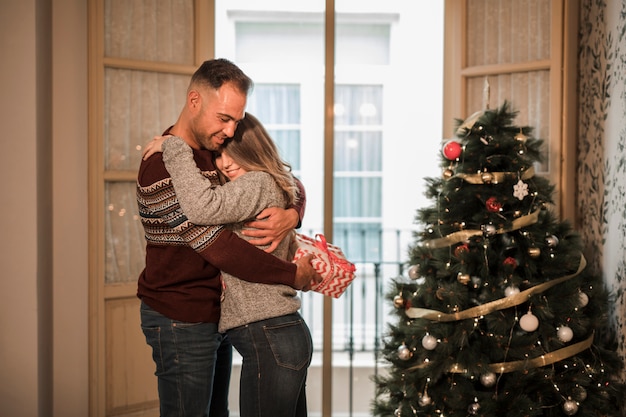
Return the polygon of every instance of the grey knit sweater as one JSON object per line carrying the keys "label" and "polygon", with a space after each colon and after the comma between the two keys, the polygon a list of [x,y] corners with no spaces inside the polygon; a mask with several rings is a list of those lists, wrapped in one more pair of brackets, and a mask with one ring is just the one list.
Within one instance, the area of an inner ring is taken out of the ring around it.
{"label": "grey knit sweater", "polygon": [[[201,225],[214,225],[225,224],[242,238],[250,240],[241,234],[244,222],[253,218],[264,209],[270,207],[286,207],[286,202],[281,190],[271,176],[264,172],[249,172],[222,186],[214,187],[202,174],[194,162],[192,150],[181,138],[171,137],[163,143],[163,160],[172,180],[180,205],[190,222]],[[221,309],[219,328],[220,332],[252,322],[293,313],[299,310],[301,303],[296,290],[288,286],[253,283],[239,279],[226,273],[222,273],[225,288]],[[272,253],[282,259],[287,259],[291,237],[286,237]]]}

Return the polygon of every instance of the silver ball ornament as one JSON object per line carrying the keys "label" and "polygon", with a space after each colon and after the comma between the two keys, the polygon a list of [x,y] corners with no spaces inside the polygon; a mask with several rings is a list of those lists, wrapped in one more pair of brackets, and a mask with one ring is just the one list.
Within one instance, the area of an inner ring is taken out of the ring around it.
{"label": "silver ball ornament", "polygon": [[587,397],[587,392],[585,388],[581,386],[577,386],[573,388],[572,392],[572,396],[576,401],[580,402],[584,401]]}
{"label": "silver ball ornament", "polygon": [[423,337],[422,342],[422,346],[427,350],[434,350],[437,346],[437,339],[433,336],[429,334],[427,334]]}
{"label": "silver ball ornament", "polygon": [[419,400],[418,401],[419,405],[423,407],[424,406],[430,405],[432,403],[432,399],[431,398],[427,393],[424,393],[419,396]]}
{"label": "silver ball ornament", "polygon": [[484,387],[491,387],[495,385],[496,379],[496,374],[492,372],[488,372],[480,375],[480,381]]}
{"label": "silver ball ornament", "polygon": [[398,347],[397,351],[399,359],[404,360],[409,360],[411,356],[411,352],[409,348],[404,344],[402,344],[402,345]]}
{"label": "silver ball ornament", "polygon": [[539,326],[539,322],[538,317],[534,316],[530,311],[522,316],[519,322],[522,329],[527,332],[532,332],[536,330]]}
{"label": "silver ball ornament", "polygon": [[512,285],[508,286],[507,286],[504,291],[504,295],[507,297],[510,297],[516,295],[520,293],[520,289],[516,286]]}
{"label": "silver ball ornament", "polygon": [[582,307],[586,307],[589,301],[589,298],[587,294],[581,291],[580,293],[579,291],[579,306]]}
{"label": "silver ball ornament", "polygon": [[553,235],[546,237],[546,243],[549,247],[554,248],[559,245],[559,240],[557,236]]}
{"label": "silver ball ornament", "polygon": [[571,328],[567,326],[562,326],[557,329],[557,336],[560,341],[566,343],[572,340],[573,336],[573,332]]}
{"label": "silver ball ornament", "polygon": [[478,403],[473,403],[469,405],[467,411],[469,415],[477,415],[480,409],[480,404]]}
{"label": "silver ball ornament", "polygon": [[408,274],[409,278],[413,280],[417,280],[419,277],[419,264],[415,264],[417,265],[412,265],[408,270]]}
{"label": "silver ball ornament", "polygon": [[481,228],[484,235],[490,237],[488,236],[492,236],[496,234],[497,230],[495,226],[491,224],[486,224],[488,225],[482,225]]}
{"label": "silver ball ornament", "polygon": [[569,416],[575,415],[578,411],[578,404],[574,401],[570,399],[567,399],[563,404],[562,408],[564,413]]}

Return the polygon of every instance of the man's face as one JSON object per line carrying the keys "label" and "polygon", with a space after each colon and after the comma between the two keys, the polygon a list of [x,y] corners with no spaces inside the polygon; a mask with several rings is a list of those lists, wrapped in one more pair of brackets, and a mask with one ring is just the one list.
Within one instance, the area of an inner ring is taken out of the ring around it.
{"label": "man's face", "polygon": [[246,95],[237,90],[232,84],[226,83],[217,90],[205,88],[198,92],[199,100],[199,105],[191,121],[192,126],[190,127],[195,139],[199,146],[205,149],[214,151],[219,149],[226,139],[233,136],[239,122],[245,116]]}

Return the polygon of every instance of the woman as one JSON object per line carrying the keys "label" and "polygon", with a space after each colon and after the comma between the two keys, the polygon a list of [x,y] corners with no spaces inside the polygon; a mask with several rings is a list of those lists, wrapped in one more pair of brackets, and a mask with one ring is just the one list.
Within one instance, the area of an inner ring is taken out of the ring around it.
{"label": "woman", "polygon": [[[312,343],[309,329],[298,312],[301,303],[296,291],[288,286],[251,283],[223,273],[224,292],[221,306],[220,331],[225,332],[243,358],[240,387],[240,416],[245,417],[303,417],[307,415],[305,388],[306,375],[312,356]],[[182,208],[190,222],[197,224],[226,224],[242,237],[243,224],[267,207],[288,207],[296,200],[298,190],[289,165],[281,159],[274,143],[260,122],[248,113],[240,123],[234,137],[225,143],[221,153],[216,158],[216,166],[229,181],[223,186],[213,188],[195,165],[191,149],[178,137],[168,137],[163,143],[163,158]],[[283,259],[288,259],[291,240],[289,235],[279,243],[273,254]]]}

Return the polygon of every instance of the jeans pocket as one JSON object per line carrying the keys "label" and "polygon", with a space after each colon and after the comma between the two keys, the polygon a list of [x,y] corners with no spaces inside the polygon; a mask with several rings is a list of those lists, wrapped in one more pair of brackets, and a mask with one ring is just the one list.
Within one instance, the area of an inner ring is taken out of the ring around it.
{"label": "jeans pocket", "polygon": [[161,374],[164,370],[164,363],[162,353],[161,342],[160,338],[161,332],[161,327],[146,327],[142,326],[142,330],[145,336],[146,341],[148,345],[152,348],[152,353],[153,359],[156,365],[156,371],[155,375]]}
{"label": "jeans pocket", "polygon": [[269,344],[276,362],[280,366],[295,370],[300,370],[309,365],[312,354],[312,343],[310,333],[304,321],[300,319],[279,324],[263,326],[264,332]]}

